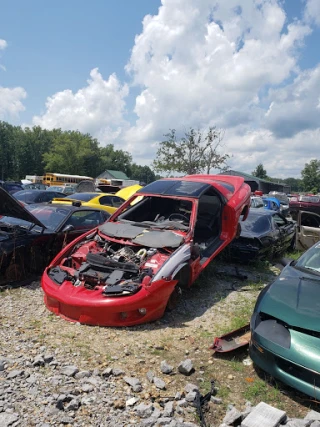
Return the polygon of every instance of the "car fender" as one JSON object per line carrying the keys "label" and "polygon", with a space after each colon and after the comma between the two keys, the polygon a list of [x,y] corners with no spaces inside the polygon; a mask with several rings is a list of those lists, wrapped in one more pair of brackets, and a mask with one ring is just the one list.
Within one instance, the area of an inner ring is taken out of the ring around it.
{"label": "car fender", "polygon": [[189,243],[182,246],[174,252],[172,256],[169,257],[153,278],[152,282],[158,281],[162,279],[168,280],[168,279],[173,277],[175,273],[179,271],[179,269],[183,267],[191,258],[191,244]]}

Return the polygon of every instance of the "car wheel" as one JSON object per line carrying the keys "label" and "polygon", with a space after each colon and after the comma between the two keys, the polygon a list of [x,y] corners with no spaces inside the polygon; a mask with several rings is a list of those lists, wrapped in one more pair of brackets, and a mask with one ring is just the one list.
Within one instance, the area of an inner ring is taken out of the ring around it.
{"label": "car wheel", "polygon": [[181,289],[177,284],[170,296],[166,307],[166,310],[169,311],[169,312],[174,310],[177,306],[180,300],[182,294],[182,290]]}

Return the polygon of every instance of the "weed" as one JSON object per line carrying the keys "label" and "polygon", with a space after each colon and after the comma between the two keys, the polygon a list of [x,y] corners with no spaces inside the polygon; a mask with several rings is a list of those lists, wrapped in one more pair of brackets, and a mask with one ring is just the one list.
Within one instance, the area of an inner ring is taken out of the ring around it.
{"label": "weed", "polygon": [[254,382],[249,384],[244,392],[244,397],[248,400],[253,402],[260,401],[271,402],[275,402],[279,403],[280,399],[280,390],[276,387],[270,387],[267,382],[257,378]]}
{"label": "weed", "polygon": [[234,359],[233,358],[230,362],[230,366],[234,371],[239,372],[243,372],[245,368],[242,362],[238,360]]}
{"label": "weed", "polygon": [[293,251],[292,251],[285,253],[285,257],[288,258],[295,260],[297,260],[303,253],[303,251],[295,250]]}
{"label": "weed", "polygon": [[227,400],[229,396],[230,393],[230,389],[226,386],[219,386],[217,396],[222,399],[225,400]]}
{"label": "weed", "polygon": [[209,339],[213,337],[213,333],[209,331],[203,330],[201,330],[199,334],[200,337],[206,339],[208,339],[209,337]]}
{"label": "weed", "polygon": [[249,323],[252,312],[254,307],[255,301],[248,299],[243,298],[238,301],[234,311],[230,313],[231,319],[228,325],[221,328],[221,335],[226,333],[240,328],[244,326]]}

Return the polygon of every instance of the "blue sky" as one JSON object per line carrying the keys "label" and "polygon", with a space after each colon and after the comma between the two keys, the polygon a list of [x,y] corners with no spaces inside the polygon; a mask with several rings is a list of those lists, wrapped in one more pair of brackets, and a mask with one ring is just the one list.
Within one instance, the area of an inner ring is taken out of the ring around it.
{"label": "blue sky", "polygon": [[318,151],[320,132],[320,82],[319,47],[320,41],[320,0],[184,0],[88,1],[74,0],[49,2],[16,0],[3,0],[0,4],[0,119],[15,124],[51,128],[76,129],[93,134],[102,144],[113,143],[116,147],[130,151],[139,164],[151,164],[159,142],[171,127],[182,133],[190,127],[205,130],[214,124],[225,131],[224,148],[231,156],[230,167],[249,173],[261,162],[270,176],[299,176],[304,164],[314,158],[319,158]]}

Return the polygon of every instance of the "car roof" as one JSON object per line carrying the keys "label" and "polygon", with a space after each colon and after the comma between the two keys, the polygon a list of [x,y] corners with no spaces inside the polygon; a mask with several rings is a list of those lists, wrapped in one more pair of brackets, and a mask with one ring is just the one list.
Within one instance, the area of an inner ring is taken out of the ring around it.
{"label": "car roof", "polygon": [[237,189],[244,183],[244,179],[241,177],[222,175],[189,175],[181,178],[168,178],[155,181],[138,190],[136,194],[150,194],[166,196],[182,197],[199,198],[209,189],[213,187],[223,196],[227,199],[230,199]]}

